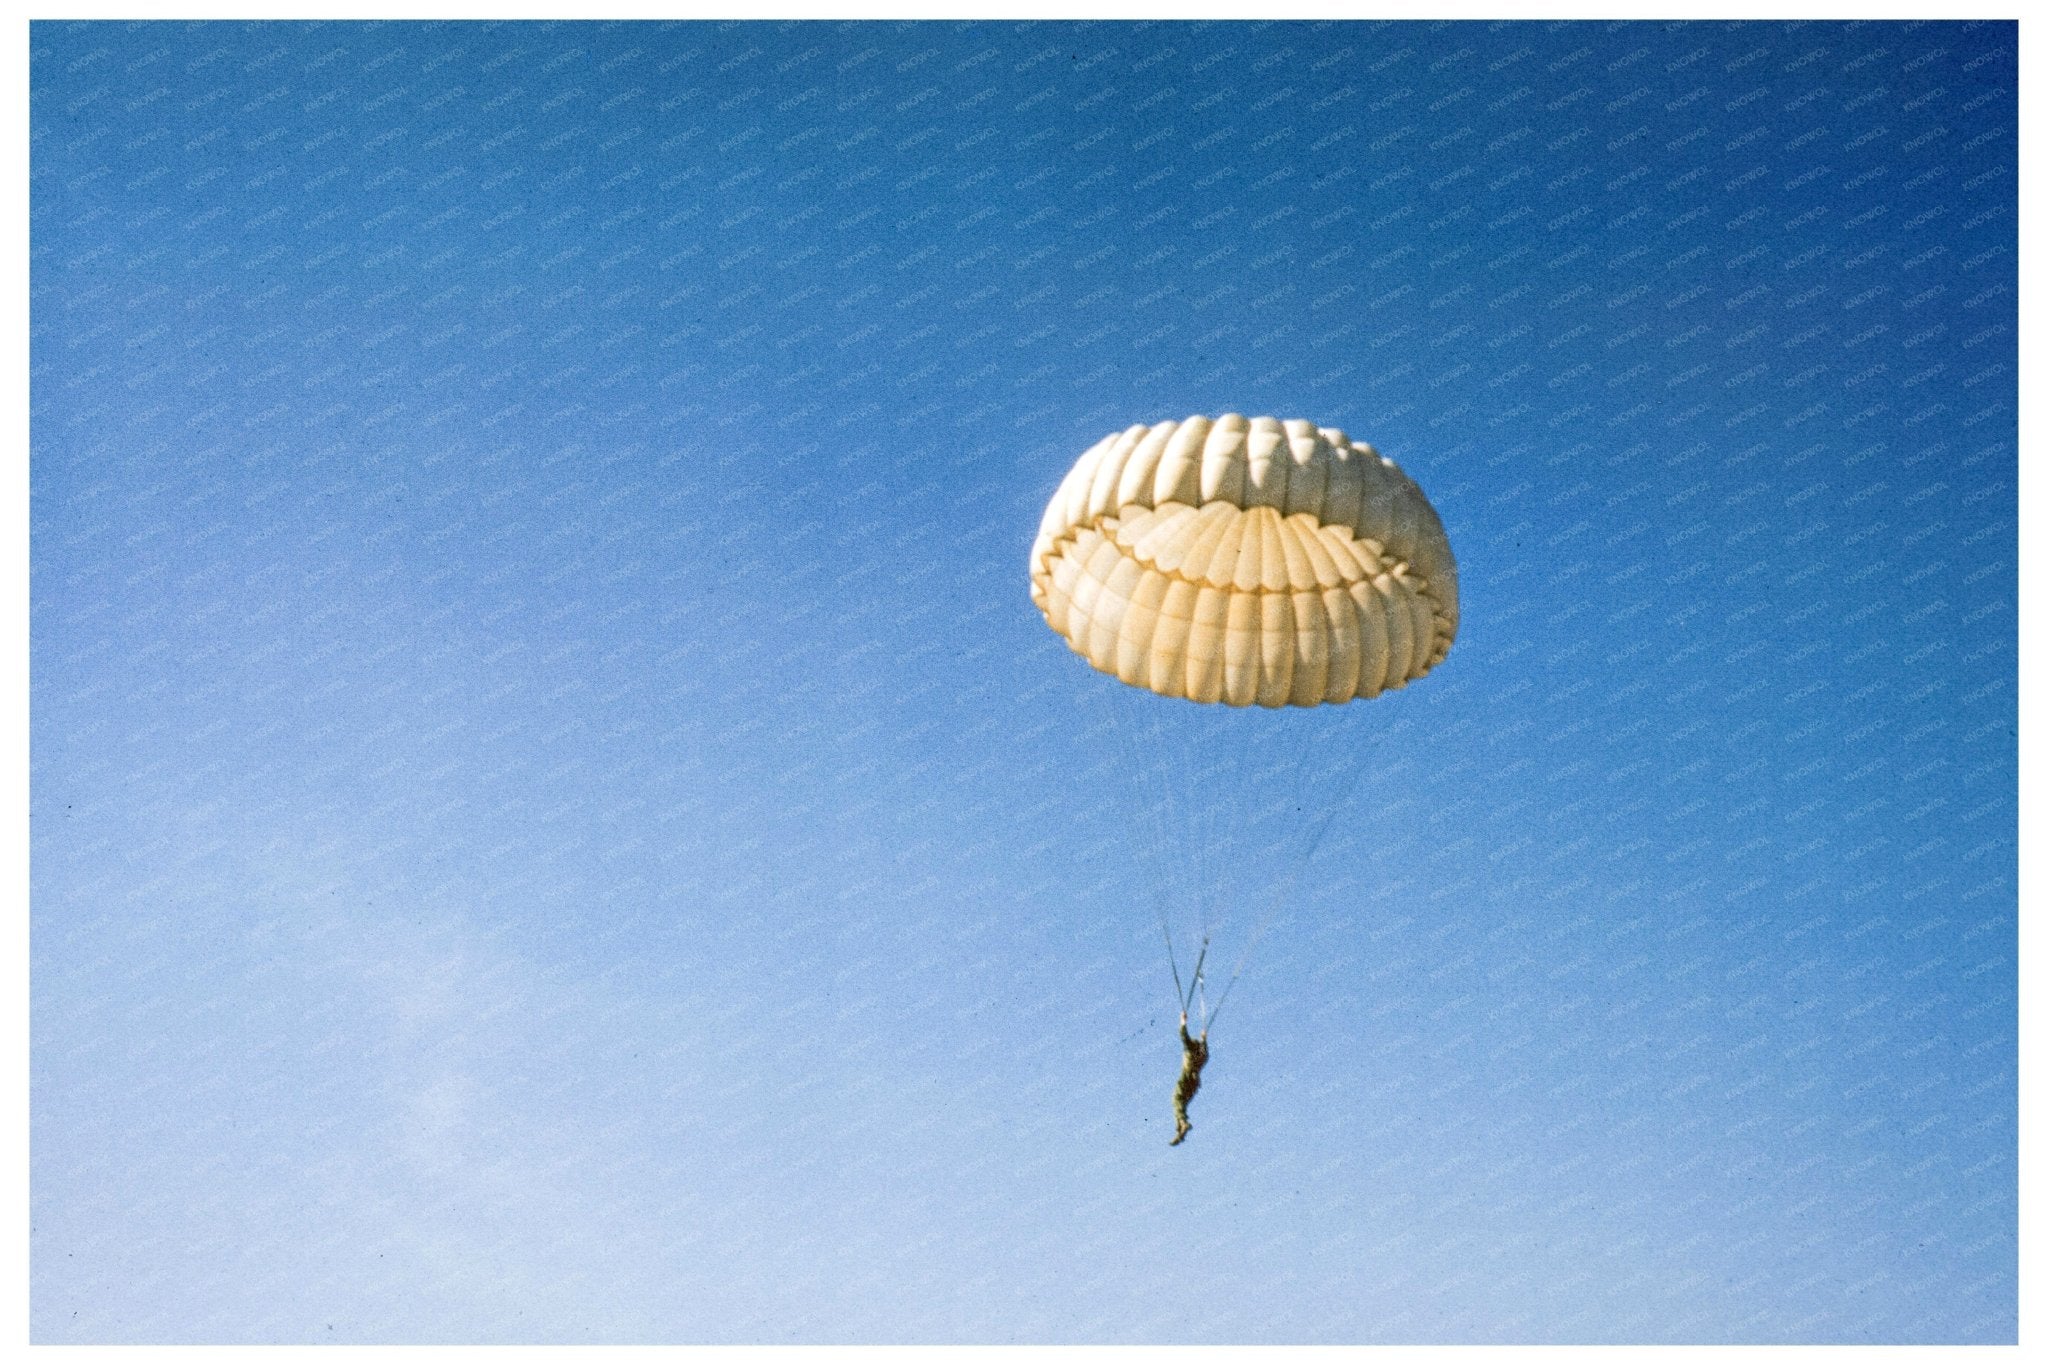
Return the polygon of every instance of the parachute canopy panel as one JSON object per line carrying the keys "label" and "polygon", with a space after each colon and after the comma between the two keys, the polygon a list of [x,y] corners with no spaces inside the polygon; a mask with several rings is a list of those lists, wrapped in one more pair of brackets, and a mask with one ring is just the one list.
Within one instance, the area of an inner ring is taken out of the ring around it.
{"label": "parachute canopy panel", "polygon": [[1107,437],[1080,457],[1049,503],[1031,554],[1032,597],[1050,626],[1097,669],[1160,695],[1234,706],[1312,706],[1372,697],[1421,677],[1445,657],[1457,630],[1457,569],[1439,517],[1416,483],[1368,444],[1307,421],[1232,415],[1135,426]]}

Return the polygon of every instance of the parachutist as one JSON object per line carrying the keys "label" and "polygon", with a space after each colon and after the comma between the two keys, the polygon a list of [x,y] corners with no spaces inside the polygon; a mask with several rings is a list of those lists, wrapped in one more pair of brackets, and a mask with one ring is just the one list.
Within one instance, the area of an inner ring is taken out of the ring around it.
{"label": "parachutist", "polygon": [[[1282,707],[1315,708],[1374,698],[1422,679],[1448,656],[1460,624],[1457,564],[1441,518],[1417,483],[1370,443],[1306,420],[1227,414],[1130,426],[1105,436],[1076,459],[1046,506],[1029,557],[1030,597],[1050,628],[1094,669],[1144,694],[1248,711],[1242,748],[1280,737],[1253,716]],[[1210,1008],[1204,978],[1211,910],[1235,896],[1203,882],[1203,868],[1226,869],[1256,850],[1250,842],[1220,837],[1234,822],[1208,824],[1215,834],[1194,838],[1189,815],[1206,824],[1225,809],[1209,799],[1249,788],[1250,761],[1234,773],[1193,758],[1181,773],[1156,772],[1159,862],[1193,869],[1193,880],[1154,899],[1181,1015],[1183,1065],[1175,1094],[1176,1146],[1192,1131],[1186,1113],[1209,1055],[1206,1036],[1271,919],[1290,895],[1295,872],[1274,885],[1269,909],[1247,936],[1237,965]],[[1191,977],[1182,978],[1167,908],[1185,897],[1202,908],[1201,944]],[[1288,824],[1314,836],[1293,863],[1301,871],[1347,802],[1306,800],[1291,787],[1287,795],[1310,808]],[[1152,734],[1124,736],[1141,755],[1191,753],[1197,736],[1153,710]],[[1202,1021],[1199,1038],[1188,1032],[1190,1010]]]}
{"label": "parachutist", "polygon": [[1183,1012],[1180,1018],[1180,1036],[1183,1048],[1183,1065],[1175,1090],[1174,1103],[1176,1122],[1176,1135],[1168,1145],[1180,1145],[1192,1129],[1187,1116],[1187,1106],[1199,1089],[1201,1072],[1208,1059],[1208,1048],[1205,1027],[1199,1037],[1191,1036],[1188,1030],[1187,1014]]}

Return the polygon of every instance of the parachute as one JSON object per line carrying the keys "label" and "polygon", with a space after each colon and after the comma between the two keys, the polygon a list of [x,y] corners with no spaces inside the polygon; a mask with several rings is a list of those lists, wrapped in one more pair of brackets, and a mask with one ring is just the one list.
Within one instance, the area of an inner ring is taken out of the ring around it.
{"label": "parachute", "polygon": [[1199,703],[1307,707],[1370,698],[1420,678],[1444,658],[1458,629],[1457,570],[1440,519],[1415,482],[1371,446],[1306,421],[1232,415],[1136,426],[1105,438],[1078,459],[1047,507],[1031,556],[1032,597],[1050,626],[1095,668],[1127,684]]}
{"label": "parachute", "polygon": [[[1105,437],[1076,461],[1046,508],[1030,557],[1031,596],[1049,626],[1134,703],[1094,697],[1128,757],[1119,767],[1139,796],[1133,840],[1159,870],[1148,889],[1157,905],[1182,1018],[1198,1015],[1205,1061],[1207,1030],[1271,919],[1344,802],[1312,791],[1320,774],[1353,771],[1358,728],[1309,723],[1304,711],[1372,698],[1422,677],[1447,657],[1459,620],[1457,568],[1439,516],[1414,481],[1370,445],[1308,421],[1228,415],[1133,426]],[[1244,898],[1228,881],[1255,866],[1268,875],[1271,903],[1212,1007],[1204,977],[1220,904]],[[1201,921],[1186,928],[1193,974],[1183,980],[1168,908]],[[1281,714],[1208,724],[1208,716],[1254,706]],[[1158,697],[1201,704],[1186,718],[1166,716]],[[1184,1070],[1176,1111],[1184,1137],[1188,1073]]]}

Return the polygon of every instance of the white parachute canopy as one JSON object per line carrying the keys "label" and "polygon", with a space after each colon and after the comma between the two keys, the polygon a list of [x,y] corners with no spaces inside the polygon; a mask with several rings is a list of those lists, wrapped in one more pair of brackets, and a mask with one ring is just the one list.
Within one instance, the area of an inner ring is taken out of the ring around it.
{"label": "white parachute canopy", "polygon": [[1050,626],[1098,670],[1162,695],[1234,706],[1312,706],[1370,698],[1419,678],[1444,658],[1457,631],[1457,570],[1440,519],[1420,489],[1391,461],[1337,429],[1234,415],[1135,426],[1104,439],[1079,458],[1048,505],[1031,557],[1032,596]]}

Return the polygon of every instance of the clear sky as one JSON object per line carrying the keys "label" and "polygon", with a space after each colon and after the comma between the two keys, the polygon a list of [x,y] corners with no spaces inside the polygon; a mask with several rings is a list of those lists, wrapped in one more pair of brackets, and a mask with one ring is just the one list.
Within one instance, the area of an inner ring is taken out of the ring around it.
{"label": "clear sky", "polygon": [[[40,1341],[1991,1342],[2015,1334],[2016,28],[2011,24],[834,24],[38,24],[32,31],[33,1332]],[[1072,657],[1029,605],[1025,556],[1045,501],[1079,452],[1128,424],[1236,411],[1338,425],[1401,461],[1440,509],[1462,569],[1462,635],[1438,671],[1400,694],[1307,718],[1146,706]],[[1230,997],[1186,1146],[1167,1148],[1178,1050],[1155,892],[1184,932],[1208,909],[1234,952],[1330,803],[1343,803]],[[1173,853],[1195,806],[1216,829],[1205,865]]]}

